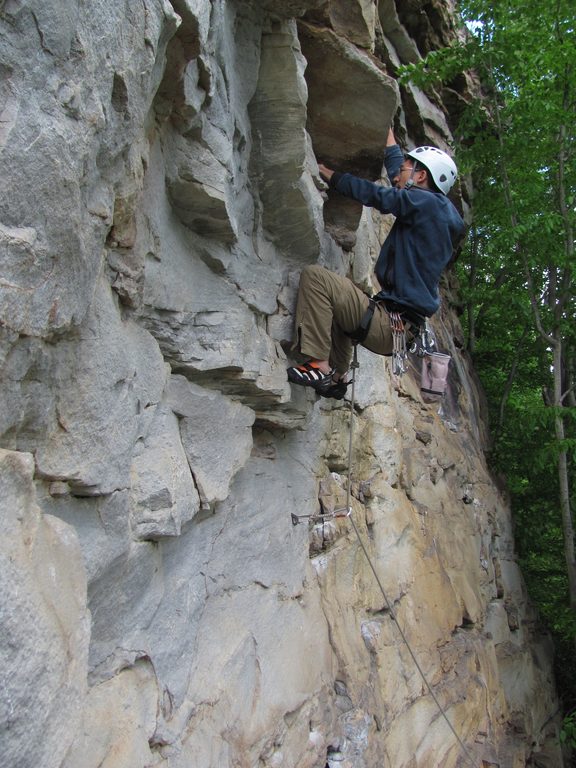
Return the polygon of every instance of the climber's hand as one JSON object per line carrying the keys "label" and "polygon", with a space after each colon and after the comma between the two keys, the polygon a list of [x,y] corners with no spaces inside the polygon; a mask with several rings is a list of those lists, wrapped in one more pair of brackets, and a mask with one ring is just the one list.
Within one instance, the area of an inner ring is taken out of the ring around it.
{"label": "climber's hand", "polygon": [[322,164],[319,164],[319,171],[322,178],[328,182],[329,182],[334,172],[334,171],[330,169]]}

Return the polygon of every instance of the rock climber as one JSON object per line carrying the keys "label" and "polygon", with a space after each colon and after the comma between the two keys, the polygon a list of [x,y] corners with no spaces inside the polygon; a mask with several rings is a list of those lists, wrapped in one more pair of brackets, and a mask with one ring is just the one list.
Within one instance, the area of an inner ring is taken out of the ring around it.
{"label": "rock climber", "polygon": [[351,281],[318,265],[303,268],[300,280],[295,320],[297,337],[294,345],[309,361],[288,368],[288,381],[310,387],[322,396],[342,399],[346,391],[346,377],[355,341],[376,354],[391,355],[393,347],[393,324],[396,319],[418,328],[439,309],[439,280],[464,234],[465,225],[460,215],[447,196],[457,177],[457,167],[449,155],[435,147],[421,146],[403,154],[390,128],[387,139],[384,162],[392,187],[387,187],[319,165],[320,175],[337,192],[396,217],[392,228],[381,249],[375,268],[375,275],[382,290],[371,299]]}

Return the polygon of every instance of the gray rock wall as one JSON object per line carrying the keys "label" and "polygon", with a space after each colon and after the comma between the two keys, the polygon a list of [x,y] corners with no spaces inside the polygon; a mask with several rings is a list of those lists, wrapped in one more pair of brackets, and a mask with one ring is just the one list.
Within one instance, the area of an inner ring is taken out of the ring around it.
{"label": "gray rock wall", "polygon": [[[369,288],[373,262],[391,222],[350,202],[326,198],[316,160],[379,178],[386,133],[395,115],[397,132],[406,141],[449,146],[451,118],[441,100],[396,84],[396,67],[453,38],[452,5],[438,0],[412,11],[403,2],[360,0],[120,0],[0,1],[0,476],[3,532],[1,540],[0,729],[4,765],[14,768],[448,768],[467,764],[461,741],[476,766],[559,766],[550,647],[540,632],[515,561],[509,510],[485,467],[481,395],[465,357],[446,282],[444,307],[434,322],[443,346],[454,354],[450,392],[443,404],[422,402],[415,375],[393,380],[387,361],[360,350],[351,491],[353,518],[412,651],[459,738],[453,735],[429,693],[392,617],[348,518],[294,526],[290,518],[346,505],[349,405],[289,387],[285,374],[299,270],[317,261]],[[444,93],[456,105],[467,93]],[[458,200],[466,211],[466,188]]]}

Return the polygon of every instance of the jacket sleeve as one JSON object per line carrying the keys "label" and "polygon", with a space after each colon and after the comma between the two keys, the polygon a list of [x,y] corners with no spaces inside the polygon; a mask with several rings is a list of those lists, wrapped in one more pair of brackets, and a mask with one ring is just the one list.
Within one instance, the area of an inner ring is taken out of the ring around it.
{"label": "jacket sleeve", "polygon": [[406,220],[410,219],[414,209],[414,205],[410,198],[408,191],[387,187],[359,178],[347,173],[334,173],[329,184],[343,195],[354,199],[366,206],[373,207],[383,213],[391,213],[400,218]]}
{"label": "jacket sleeve", "polygon": [[392,183],[394,178],[399,172],[401,166],[404,160],[404,154],[397,144],[386,147],[384,158],[384,163],[390,182]]}

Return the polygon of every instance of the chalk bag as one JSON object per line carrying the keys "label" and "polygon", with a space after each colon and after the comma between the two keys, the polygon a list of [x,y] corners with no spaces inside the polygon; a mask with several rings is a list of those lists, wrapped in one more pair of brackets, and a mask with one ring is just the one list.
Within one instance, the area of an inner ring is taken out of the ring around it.
{"label": "chalk bag", "polygon": [[427,394],[441,396],[445,393],[447,386],[447,380],[451,355],[434,352],[425,355],[422,359],[421,376],[421,391]]}

